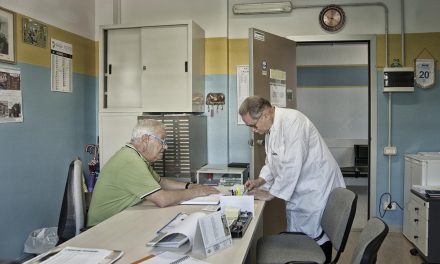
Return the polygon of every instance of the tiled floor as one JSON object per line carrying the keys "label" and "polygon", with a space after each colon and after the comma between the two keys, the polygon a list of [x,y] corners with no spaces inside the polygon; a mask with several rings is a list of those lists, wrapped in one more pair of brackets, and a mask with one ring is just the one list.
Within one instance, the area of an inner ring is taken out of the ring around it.
{"label": "tiled floor", "polygon": [[[412,256],[409,252],[412,246],[404,236],[400,233],[390,232],[385,239],[379,251],[379,252],[376,264],[418,264],[423,263],[423,259],[418,256]],[[340,260],[337,262],[340,264],[350,264],[352,253],[355,247],[359,237],[361,231],[352,231],[349,236],[349,239],[345,250],[342,254]]]}
{"label": "tiled floor", "polygon": [[[380,249],[378,255],[377,264],[419,264],[424,262],[419,256],[412,256],[409,252],[413,247],[407,239],[401,233],[393,232],[389,232]],[[349,264],[351,259],[352,254],[360,235],[362,229],[366,223],[368,218],[367,210],[368,211],[367,201],[368,197],[368,190],[367,186],[347,186],[347,188],[358,194],[358,200],[356,213],[352,228],[346,248],[338,263],[343,264]]]}

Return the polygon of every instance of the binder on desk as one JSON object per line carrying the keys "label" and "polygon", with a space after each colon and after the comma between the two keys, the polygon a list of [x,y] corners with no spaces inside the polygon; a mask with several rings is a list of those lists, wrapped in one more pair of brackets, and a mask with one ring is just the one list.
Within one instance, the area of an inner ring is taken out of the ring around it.
{"label": "binder on desk", "polygon": [[178,252],[179,253],[184,254],[192,250],[195,252],[199,252],[208,256],[214,254],[219,251],[232,245],[231,233],[230,233],[225,216],[219,211],[210,214],[206,214],[201,212],[196,212],[189,215],[182,221],[171,229],[166,233],[161,233],[147,243],[147,246],[153,246],[153,252],[168,251]]}

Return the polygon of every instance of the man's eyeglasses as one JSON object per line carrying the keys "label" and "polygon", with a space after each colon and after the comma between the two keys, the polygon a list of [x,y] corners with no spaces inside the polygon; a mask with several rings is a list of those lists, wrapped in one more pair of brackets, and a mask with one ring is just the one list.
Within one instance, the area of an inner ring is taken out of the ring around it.
{"label": "man's eyeglasses", "polygon": [[159,141],[161,145],[167,145],[167,143],[165,139],[161,139],[161,138],[155,135],[151,134],[146,134],[148,135]]}
{"label": "man's eyeglasses", "polygon": [[254,124],[247,124],[245,125],[251,128],[257,129],[257,125],[259,121],[263,115],[263,113],[261,113],[257,120]]}

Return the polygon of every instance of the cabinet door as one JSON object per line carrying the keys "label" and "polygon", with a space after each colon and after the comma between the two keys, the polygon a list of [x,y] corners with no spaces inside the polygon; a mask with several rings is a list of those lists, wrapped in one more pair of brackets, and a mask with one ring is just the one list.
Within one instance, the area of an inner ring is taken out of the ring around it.
{"label": "cabinet door", "polygon": [[141,68],[141,36],[139,28],[128,28],[126,29],[115,29],[107,30],[107,67],[106,72],[107,86],[107,95],[105,95],[107,105],[104,104],[104,108],[137,108],[141,107]]}
{"label": "cabinet door", "polygon": [[142,64],[143,68],[142,79],[142,98],[144,111],[153,112],[190,112],[192,105],[192,93],[189,81],[188,49],[188,25],[174,25],[168,26],[148,27],[142,28]]}
{"label": "cabinet door", "polygon": [[125,114],[100,114],[100,163],[101,169],[105,164],[111,157],[117,151],[127,143],[130,142],[131,138],[132,131],[137,122],[138,113],[129,113]]}

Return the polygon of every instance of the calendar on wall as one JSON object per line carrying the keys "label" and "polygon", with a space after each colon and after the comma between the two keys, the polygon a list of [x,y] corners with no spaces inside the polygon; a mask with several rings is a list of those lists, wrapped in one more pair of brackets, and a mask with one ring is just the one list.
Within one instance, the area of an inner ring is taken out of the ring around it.
{"label": "calendar on wall", "polygon": [[72,66],[73,50],[72,44],[66,43],[55,39],[51,39],[51,91],[64,92],[72,92],[72,82],[73,70]]}

